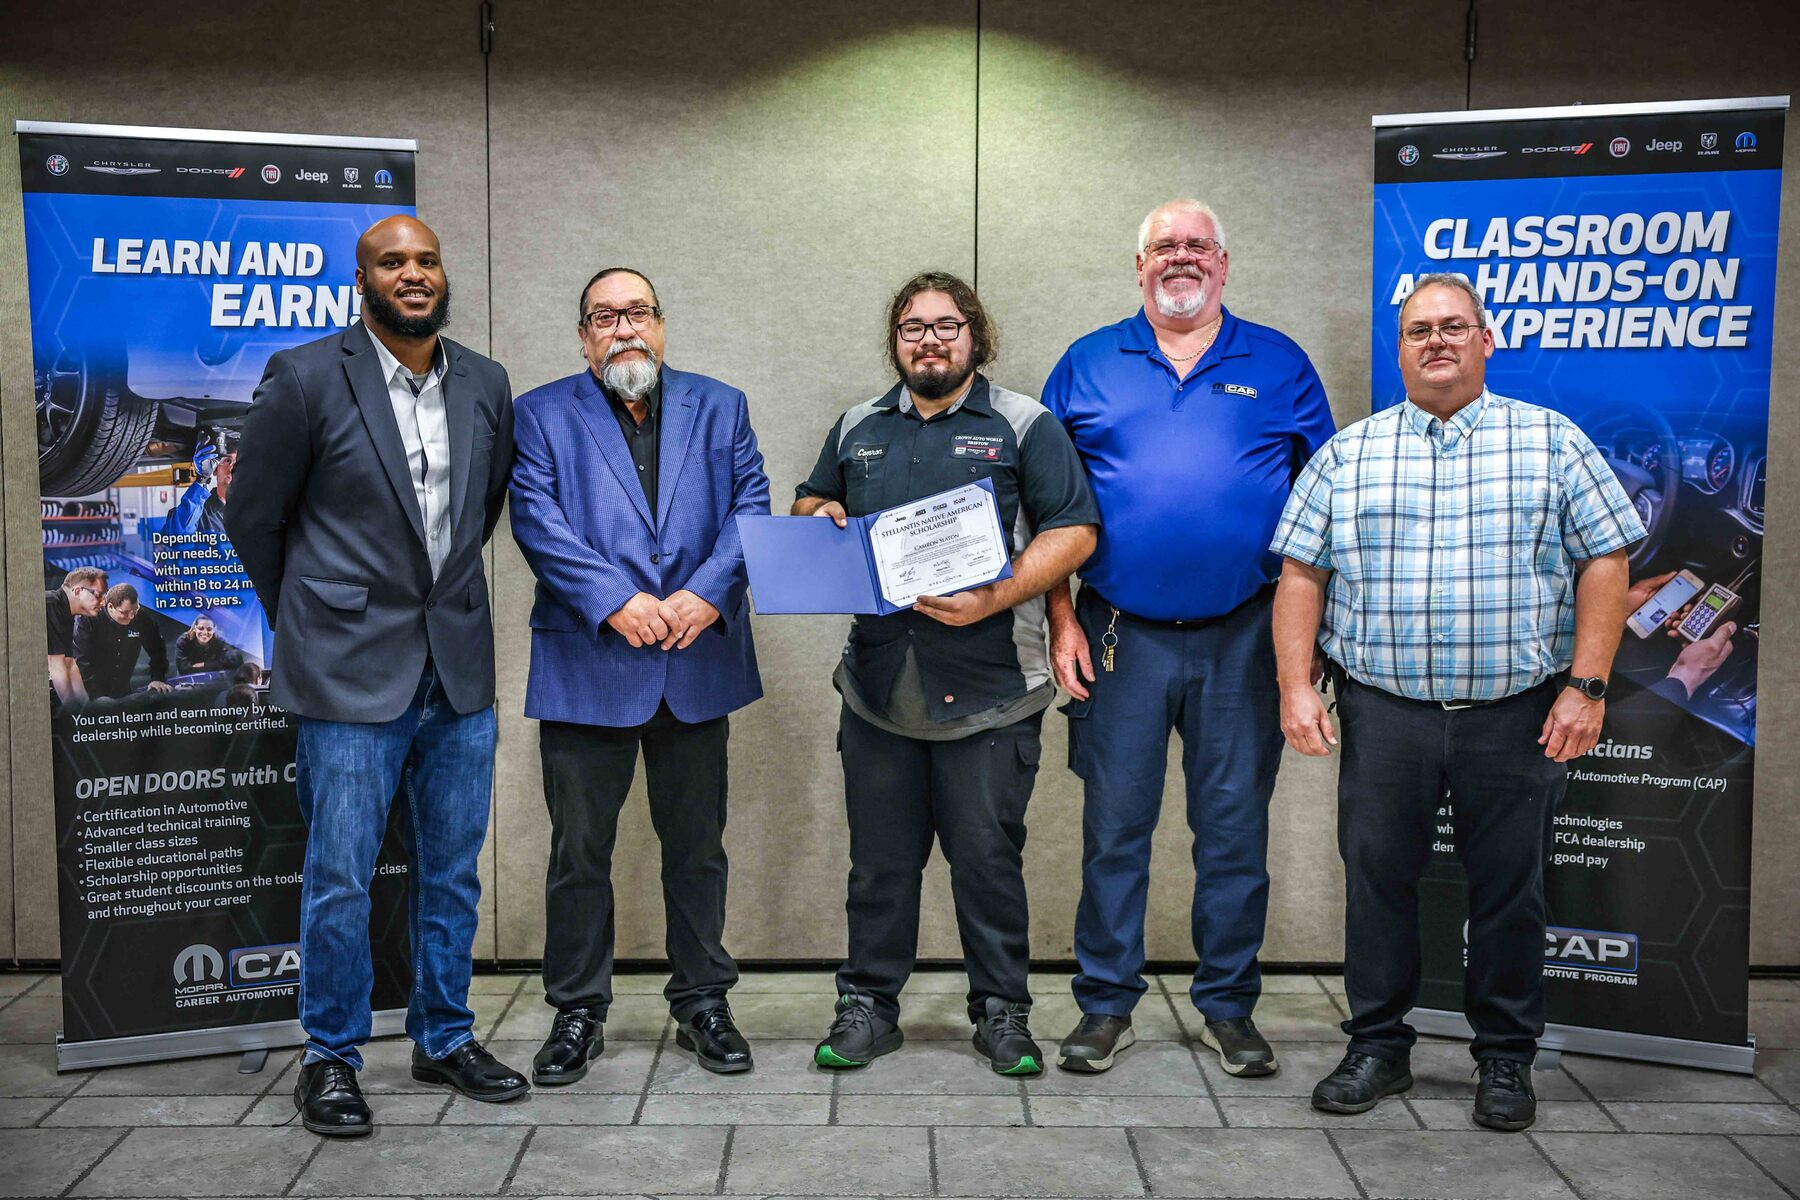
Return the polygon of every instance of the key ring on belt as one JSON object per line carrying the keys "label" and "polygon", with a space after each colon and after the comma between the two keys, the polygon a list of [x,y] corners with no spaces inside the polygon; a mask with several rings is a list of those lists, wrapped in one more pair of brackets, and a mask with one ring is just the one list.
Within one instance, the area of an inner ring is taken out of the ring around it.
{"label": "key ring on belt", "polygon": [[1116,627],[1120,612],[1116,607],[1112,607],[1110,624],[1100,637],[1102,649],[1102,671],[1109,672],[1114,671],[1115,650],[1118,642]]}

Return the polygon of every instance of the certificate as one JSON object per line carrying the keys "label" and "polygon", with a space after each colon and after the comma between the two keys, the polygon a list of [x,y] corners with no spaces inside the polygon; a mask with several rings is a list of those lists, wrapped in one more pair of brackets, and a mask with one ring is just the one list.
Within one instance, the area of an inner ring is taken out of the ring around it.
{"label": "certificate", "polygon": [[850,520],[842,530],[829,518],[748,515],[737,518],[753,600],[758,614],[791,613],[889,614],[910,608],[920,595],[945,595],[1009,578],[1013,571],[992,482],[983,478],[961,487]]}
{"label": "certificate", "polygon": [[884,511],[870,524],[869,535],[881,596],[896,608],[910,607],[922,595],[943,596],[991,582],[1008,557],[993,492],[976,484],[969,484],[910,505]]}

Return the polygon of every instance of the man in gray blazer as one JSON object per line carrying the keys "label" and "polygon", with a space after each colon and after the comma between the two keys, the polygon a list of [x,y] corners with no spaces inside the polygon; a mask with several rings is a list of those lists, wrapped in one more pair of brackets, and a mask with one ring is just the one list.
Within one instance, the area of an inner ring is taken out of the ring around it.
{"label": "man in gray blazer", "polygon": [[245,422],[226,527],[275,633],[270,700],[298,717],[297,794],[308,835],[302,896],[300,1018],[308,1038],[295,1098],[308,1130],[337,1137],[367,1134],[373,1123],[355,1077],[370,1028],[369,886],[395,794],[408,805],[412,840],[410,926],[416,973],[405,1028],[414,1041],[412,1078],[447,1085],[479,1101],[523,1095],[530,1085],[474,1041],[467,997],[478,902],[477,856],[486,834],[496,733],[493,634],[481,552],[500,515],[513,454],[513,411],[509,380],[500,365],[437,334],[448,319],[449,287],[435,234],[412,217],[394,216],[373,225],[358,242],[356,282],[363,298],[362,321],[349,329],[272,356]]}

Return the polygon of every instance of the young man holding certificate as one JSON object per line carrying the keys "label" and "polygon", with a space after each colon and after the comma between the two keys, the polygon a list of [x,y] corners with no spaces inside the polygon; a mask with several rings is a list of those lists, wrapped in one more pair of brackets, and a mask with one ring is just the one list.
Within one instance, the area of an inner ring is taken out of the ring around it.
{"label": "young man holding certificate", "polygon": [[[848,956],[838,974],[837,1018],[814,1054],[821,1067],[856,1068],[901,1045],[898,997],[915,961],[921,879],[936,834],[950,867],[957,919],[970,979],[968,999],[976,1046],[1005,1074],[1036,1074],[1044,1059],[1028,1028],[1028,912],[1022,872],[1025,811],[1039,762],[1042,714],[1053,698],[1042,595],[1082,563],[1094,548],[1099,516],[1078,457],[1061,425],[1036,401],[993,385],[976,371],[995,357],[995,329],[970,286],[948,274],[924,273],[907,282],[888,306],[889,356],[900,380],[884,395],[853,407],[834,423],[810,477],[798,487],[792,513],[847,521],[930,497],[945,501],[945,527],[974,500],[938,496],[960,490],[991,495],[1013,560],[1011,577],[946,595],[920,594],[899,612],[858,616],[833,681],[843,698],[840,729],[852,866],[848,882]],[[943,544],[893,531],[909,547],[875,554],[889,604],[911,591],[899,576],[911,568],[949,578],[979,569],[980,542],[971,523],[964,533]],[[874,535],[916,516],[920,506],[875,521]]]}

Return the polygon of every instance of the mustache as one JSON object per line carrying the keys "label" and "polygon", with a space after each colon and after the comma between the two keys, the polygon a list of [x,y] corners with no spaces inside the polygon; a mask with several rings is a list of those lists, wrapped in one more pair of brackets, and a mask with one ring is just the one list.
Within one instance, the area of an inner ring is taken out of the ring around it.
{"label": "mustache", "polygon": [[1191,265],[1183,264],[1171,267],[1163,272],[1160,278],[1164,280],[1178,278],[1187,278],[1200,279],[1204,277],[1197,267]]}
{"label": "mustache", "polygon": [[602,360],[603,366],[619,354],[629,351],[636,350],[654,358],[654,354],[645,342],[641,338],[634,337],[629,339],[616,341],[609,347]]}

